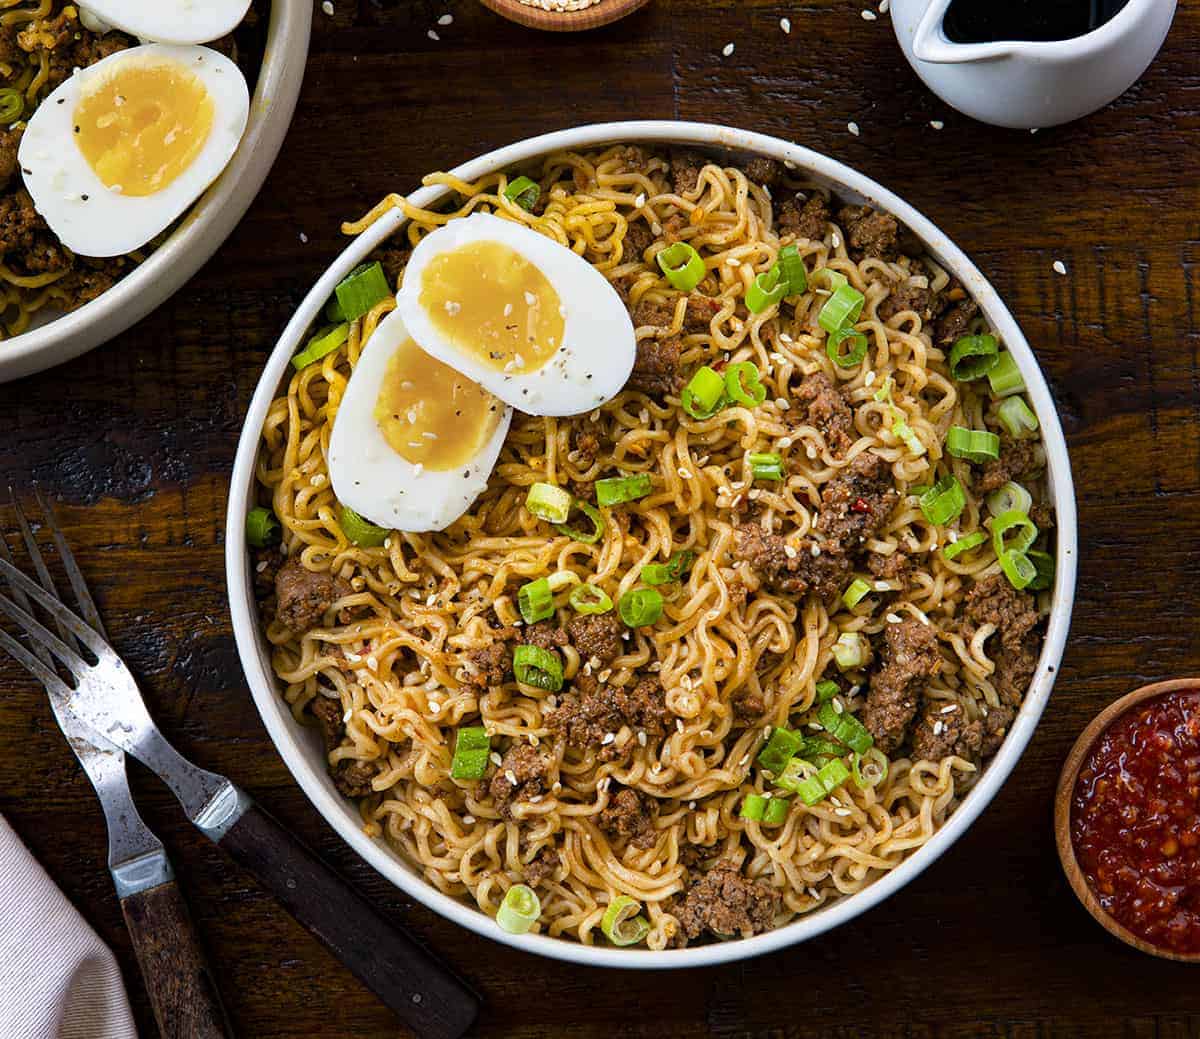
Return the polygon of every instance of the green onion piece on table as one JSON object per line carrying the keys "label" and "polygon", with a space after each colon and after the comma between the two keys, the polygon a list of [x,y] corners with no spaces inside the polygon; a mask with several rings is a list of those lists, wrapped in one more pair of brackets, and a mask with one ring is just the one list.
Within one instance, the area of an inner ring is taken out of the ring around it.
{"label": "green onion piece on table", "polygon": [[[827,341],[826,353],[828,358],[841,368],[851,368],[861,363],[866,357],[868,350],[868,340],[865,334],[849,328],[843,328],[829,334]],[[848,350],[843,353],[843,347],[848,343]]]}
{"label": "green onion piece on table", "polygon": [[865,640],[859,632],[843,632],[833,645],[832,653],[839,668],[843,672],[864,666],[866,658],[866,651]]}
{"label": "green onion piece on table", "polygon": [[490,739],[484,726],[461,727],[457,730],[451,768],[451,778],[469,780],[478,780],[483,778],[488,764],[490,748]]}
{"label": "green onion piece on table", "polygon": [[293,356],[291,363],[296,370],[300,371],[338,349],[347,340],[349,333],[349,324],[343,323],[336,326],[324,329],[311,337],[304,349]]}
{"label": "green onion piece on table", "polygon": [[965,492],[954,475],[946,475],[931,488],[920,496],[919,502],[922,512],[929,523],[936,526],[944,525],[960,515],[966,504]]}
{"label": "green onion piece on table", "polygon": [[753,314],[761,313],[771,306],[780,303],[789,293],[789,283],[784,279],[780,266],[774,266],[768,271],[758,274],[746,291],[744,301],[747,308]]}
{"label": "green onion piece on table", "polygon": [[648,473],[638,473],[633,475],[601,479],[596,481],[595,485],[597,504],[602,507],[609,507],[642,498],[651,493],[651,479]]}
{"label": "green onion piece on table", "polygon": [[989,334],[963,337],[957,340],[951,350],[948,363],[952,377],[958,381],[971,381],[985,375],[998,363],[998,343],[995,337]]}
{"label": "green onion piece on table", "polygon": [[621,597],[618,603],[618,611],[623,623],[632,628],[653,625],[663,614],[663,596],[652,588],[640,588],[629,591]]}
{"label": "green onion piece on table", "polygon": [[856,578],[846,589],[842,596],[842,600],[846,607],[852,609],[870,593],[871,587],[868,583],[860,578]]}
{"label": "green onion piece on table", "polygon": [[682,407],[691,417],[703,420],[711,417],[720,409],[724,400],[725,386],[725,379],[709,366],[702,366],[694,374],[682,391],[681,400]]}
{"label": "green onion piece on table", "polygon": [[7,126],[19,120],[24,110],[25,100],[24,93],[16,88],[9,87],[0,89],[0,123]]}
{"label": "green onion piece on table", "polygon": [[1011,437],[1015,439],[1021,439],[1033,434],[1039,429],[1039,423],[1035,414],[1020,396],[1012,396],[1002,401],[997,410],[997,417]]}
{"label": "green onion piece on table", "polygon": [[986,543],[988,539],[985,533],[977,530],[960,537],[956,541],[946,544],[942,549],[942,555],[948,561],[952,561],[958,557]]}
{"label": "green onion piece on table", "polygon": [[764,402],[767,393],[766,388],[762,383],[759,370],[753,362],[740,362],[731,365],[727,368],[724,379],[725,394],[730,400],[747,407],[755,407]]}
{"label": "green onion piece on table", "polygon": [[690,292],[703,280],[706,272],[705,263],[695,248],[685,242],[677,242],[661,250],[656,257],[656,262],[670,284],[679,291]]}
{"label": "green onion piece on table", "polygon": [[812,806],[822,801],[850,777],[850,772],[841,760],[835,759],[827,763],[819,769],[816,775],[798,785],[796,793],[805,804]]}
{"label": "green onion piece on table", "polygon": [[549,579],[544,577],[522,585],[518,592],[518,608],[526,624],[532,624],[553,616],[555,611],[553,596]]}
{"label": "green onion piece on table", "polygon": [[650,924],[644,916],[638,915],[642,905],[636,900],[626,895],[617,895],[609,904],[602,919],[601,930],[612,944],[623,947],[637,944],[645,938],[650,929]]}
{"label": "green onion piece on table", "polygon": [[516,884],[508,889],[497,913],[496,920],[501,929],[512,934],[526,934],[537,921],[541,911],[540,900],[532,888],[523,884]]}
{"label": "green onion piece on table", "polygon": [[593,544],[599,541],[604,532],[606,525],[603,517],[599,510],[587,502],[574,498],[571,506],[583,513],[591,523],[591,530],[583,530],[570,526],[565,522],[556,524],[555,528],[558,533],[585,544]]}
{"label": "green onion piece on table", "polygon": [[790,802],[787,798],[776,796],[767,799],[762,821],[764,826],[780,826],[786,822],[790,807]]}
{"label": "green onion piece on table", "polygon": [[778,776],[782,774],[789,762],[802,746],[803,739],[801,735],[785,728],[775,727],[766,743],[759,752],[756,759],[759,766]]}
{"label": "green onion piece on table", "polygon": [[996,516],[1012,511],[1028,513],[1032,507],[1033,499],[1029,491],[1017,483],[1009,481],[986,497],[985,503],[990,514]]}
{"label": "green onion piece on table", "polygon": [[281,525],[272,511],[264,507],[256,507],[247,512],[245,528],[247,541],[252,547],[262,548],[277,543],[281,536]]}
{"label": "green onion piece on table", "polygon": [[563,673],[562,664],[556,653],[537,646],[522,644],[515,648],[513,656],[513,668],[516,679],[519,683],[555,693],[563,687]]}
{"label": "green onion piece on table", "polygon": [[787,286],[785,298],[802,294],[807,290],[808,284],[807,272],[797,246],[793,244],[789,244],[781,249],[778,256],[777,265]]}
{"label": "green onion piece on table", "polygon": [[529,488],[526,501],[526,508],[535,517],[556,524],[564,523],[568,518],[572,503],[572,496],[568,491],[555,485],[543,482],[536,482]]}
{"label": "green onion piece on table", "polygon": [[949,454],[954,457],[980,463],[998,459],[1000,452],[1000,437],[989,431],[968,429],[960,426],[952,426],[947,433],[946,447]]}
{"label": "green onion piece on table", "polygon": [[1024,552],[1013,550],[1007,550],[998,557],[1001,568],[1007,578],[1014,588],[1021,590],[1030,585],[1037,577],[1037,570],[1035,565]]}
{"label": "green onion piece on table", "polygon": [[389,530],[375,525],[366,520],[348,506],[341,504],[339,515],[339,524],[343,532],[350,541],[361,547],[378,547],[383,545],[389,534]]}
{"label": "green onion piece on table", "polygon": [[1038,528],[1025,512],[1012,510],[994,518],[992,522],[992,537],[994,550],[998,558],[1009,550],[1024,554],[1038,537]]}
{"label": "green onion piece on table", "polygon": [[878,786],[886,779],[889,768],[889,759],[877,748],[872,747],[864,754],[854,752],[851,762],[851,771],[854,782],[861,789],[869,789]]}
{"label": "green onion piece on table", "polygon": [[818,324],[828,333],[833,333],[857,322],[866,299],[862,293],[847,284],[842,284],[835,289],[818,314]]}
{"label": "green onion piece on table", "polygon": [[1023,378],[1011,353],[1004,351],[999,354],[996,363],[987,373],[988,378],[993,394],[998,397],[1005,397],[1024,392],[1026,388]]}
{"label": "green onion piece on table", "polygon": [[358,266],[336,287],[334,296],[326,308],[326,317],[332,321],[352,321],[366,314],[379,303],[392,294],[381,264],[377,261]]}
{"label": "green onion piece on table", "polygon": [[840,693],[840,688],[837,682],[830,680],[824,680],[817,683],[815,689],[817,703],[824,703]]}
{"label": "green onion piece on table", "polygon": [[739,814],[740,818],[756,821],[762,821],[764,817],[767,806],[770,799],[756,793],[750,793],[745,796]]}
{"label": "green onion piece on table", "polygon": [[503,193],[504,197],[526,211],[531,211],[536,204],[540,196],[541,190],[539,185],[529,177],[523,175],[516,178],[508,184]]}
{"label": "green onion piece on table", "polygon": [[748,461],[751,467],[752,476],[753,480],[766,480],[777,481],[783,479],[782,457],[776,453],[751,453],[748,457]]}
{"label": "green onion piece on table", "polygon": [[832,701],[821,705],[818,709],[818,721],[833,737],[857,753],[866,753],[873,745],[874,741],[872,735],[858,719],[847,711],[839,711]]}
{"label": "green onion piece on table", "polygon": [[656,586],[679,580],[691,564],[695,554],[689,550],[684,550],[673,554],[666,564],[658,563],[645,564],[641,572],[641,580],[647,584]]}
{"label": "green onion piece on table", "polygon": [[1055,558],[1045,551],[1031,549],[1026,552],[1027,559],[1034,565],[1036,574],[1027,587],[1032,591],[1039,591],[1049,588],[1053,583],[1056,571]]}
{"label": "green onion piece on table", "polygon": [[578,613],[586,615],[595,615],[609,612],[613,607],[613,603],[610,597],[598,586],[588,583],[583,583],[572,589],[569,598],[569,604]]}

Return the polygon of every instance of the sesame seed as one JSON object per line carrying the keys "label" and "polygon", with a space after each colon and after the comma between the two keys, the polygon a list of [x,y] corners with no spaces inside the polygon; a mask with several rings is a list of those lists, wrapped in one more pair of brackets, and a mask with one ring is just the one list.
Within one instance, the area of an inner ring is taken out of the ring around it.
{"label": "sesame seed", "polygon": [[895,624],[901,623],[901,617],[894,613],[888,613],[886,616],[886,620],[890,623]]}
{"label": "sesame seed", "polygon": [[939,131],[944,128],[944,122],[940,120],[931,120],[930,125],[933,129]]}
{"label": "sesame seed", "polygon": [[436,42],[440,40],[439,34],[435,30],[431,29],[427,33],[427,37],[431,40]]}
{"label": "sesame seed", "polygon": [[615,733],[607,732],[602,739],[601,744],[605,746],[612,744],[615,740]]}
{"label": "sesame seed", "polygon": [[640,746],[645,747],[648,741],[647,738],[647,734],[643,731],[639,731],[637,735],[637,740]]}
{"label": "sesame seed", "polygon": [[790,34],[791,28],[791,21],[786,17],[780,18],[780,27],[785,34]]}
{"label": "sesame seed", "polygon": [[266,569],[268,564],[266,560],[262,560],[256,565],[255,570],[258,573],[262,573]]}
{"label": "sesame seed", "polygon": [[644,205],[646,201],[646,197],[645,193],[639,193],[634,202],[635,207],[640,208]]}
{"label": "sesame seed", "polygon": [[782,397],[777,397],[774,401],[775,406],[780,410],[787,410],[789,405],[787,399]]}
{"label": "sesame seed", "polygon": [[880,13],[888,13],[890,6],[890,0],[880,0],[879,7]]}
{"label": "sesame seed", "polygon": [[821,556],[821,550],[819,544],[814,542],[811,547],[810,554],[815,558]]}
{"label": "sesame seed", "polygon": [[876,372],[872,370],[868,371],[864,379],[864,386],[871,386],[874,382],[876,378]]}
{"label": "sesame seed", "polygon": [[681,718],[677,718],[676,723],[677,731],[681,733],[684,731],[684,723]]}
{"label": "sesame seed", "polygon": [[937,736],[941,734],[944,729],[944,724],[940,719],[934,723],[933,730],[933,735]]}
{"label": "sesame seed", "polygon": [[299,239],[302,244],[306,244],[309,240],[308,236],[303,232],[299,232]]}
{"label": "sesame seed", "polygon": [[839,700],[835,698],[831,702],[835,713],[840,714],[844,713],[844,707]]}
{"label": "sesame seed", "polygon": [[502,764],[502,759],[500,754],[493,750],[489,755],[489,759],[494,765],[498,766]]}
{"label": "sesame seed", "polygon": [[504,774],[506,779],[511,785],[516,786],[517,784],[517,779],[513,770],[507,769]]}
{"label": "sesame seed", "polygon": [[688,803],[689,810],[696,810],[697,802],[693,800]]}
{"label": "sesame seed", "polygon": [[462,823],[469,825],[473,825],[477,819],[472,815],[466,815],[462,816]]}
{"label": "sesame seed", "polygon": [[722,50],[723,56],[728,57],[734,53],[735,47],[734,42],[728,42]]}
{"label": "sesame seed", "polygon": [[730,256],[726,260],[726,264],[731,267],[740,267],[741,262],[738,258]]}
{"label": "sesame seed", "polygon": [[849,816],[852,814],[851,810],[843,807],[839,807],[834,809],[834,814],[840,817],[844,817]]}
{"label": "sesame seed", "polygon": [[321,7],[323,12],[328,16],[332,16],[334,13],[334,6],[331,0],[323,0]]}
{"label": "sesame seed", "polygon": [[372,655],[367,657],[367,665],[369,669],[374,670],[378,670],[378,662],[376,657]]}
{"label": "sesame seed", "polygon": [[865,8],[861,13],[862,20],[873,21],[877,20],[877,15],[875,12]]}
{"label": "sesame seed", "polygon": [[1055,272],[1061,275],[1065,275],[1067,273],[1067,269],[1063,261],[1057,259],[1052,265]]}
{"label": "sesame seed", "polygon": [[939,713],[945,714],[953,712],[958,709],[958,704],[952,704],[942,708]]}
{"label": "sesame seed", "polygon": [[452,14],[447,13],[441,16],[438,20],[438,24],[442,26],[448,26],[452,24],[454,19]]}
{"label": "sesame seed", "polygon": [[847,122],[847,130],[856,137],[860,135],[860,129],[857,123],[853,121]]}
{"label": "sesame seed", "polygon": [[[839,235],[835,232],[831,234],[831,244],[835,249],[840,247],[841,243]],[[857,130],[851,131],[857,134]]]}

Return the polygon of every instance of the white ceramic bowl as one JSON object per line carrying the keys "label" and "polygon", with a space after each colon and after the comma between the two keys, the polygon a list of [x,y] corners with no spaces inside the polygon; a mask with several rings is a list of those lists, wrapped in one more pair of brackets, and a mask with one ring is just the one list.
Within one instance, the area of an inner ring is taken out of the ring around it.
{"label": "white ceramic bowl", "polygon": [[76,357],[123,332],[168,299],[200,269],[234,229],[262,185],[280,149],[296,106],[306,62],[313,9],[312,0],[272,0],[264,55],[244,137],[227,167],[150,257],[109,290],[73,312],[54,317],[7,341],[0,341],[0,383],[38,372]]}
{"label": "white ceramic bowl", "polygon": [[[1003,746],[944,827],[922,848],[861,892],[774,930],[751,938],[663,952],[595,946],[539,935],[510,936],[476,908],[438,892],[384,842],[366,837],[355,805],[338,794],[326,770],[323,748],[317,732],[297,725],[284,702],[271,668],[269,647],[261,632],[253,590],[251,563],[244,536],[245,516],[252,503],[260,431],[272,400],[290,373],[288,362],[338,282],[405,221],[399,211],[391,211],[353,241],[312,288],[281,336],[258,383],[240,439],[231,483],[226,532],[226,566],[232,618],[238,650],[256,705],[282,757],[318,811],[363,858],[414,899],[481,935],[529,951],[577,963],[624,968],[685,968],[742,959],[806,940],[850,919],[886,898],[935,861],[967,828],[997,792],[1020,757],[1049,698],[1066,640],[1073,602],[1076,571],[1076,507],[1066,446],[1050,393],[1034,357],[1015,320],[974,265],[929,220],[882,186],[836,161],[780,139],[713,125],[666,121],[641,121],[590,125],[533,138],[478,157],[452,171],[466,181],[562,149],[580,150],[618,141],[692,145],[709,150],[754,154],[791,162],[812,179],[835,190],[844,199],[867,201],[893,214],[922,238],[931,253],[968,288],[1019,363],[1042,426],[1057,522],[1057,570],[1052,611],[1044,647],[1032,686]],[[441,187],[425,187],[409,196],[415,206],[431,206],[448,193]]]}

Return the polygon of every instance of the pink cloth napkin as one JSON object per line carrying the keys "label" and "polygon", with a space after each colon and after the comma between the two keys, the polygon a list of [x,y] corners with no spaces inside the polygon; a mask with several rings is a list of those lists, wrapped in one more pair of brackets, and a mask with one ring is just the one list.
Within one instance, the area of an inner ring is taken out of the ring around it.
{"label": "pink cloth napkin", "polygon": [[32,856],[5,820],[0,816],[0,1035],[7,1039],[136,1039],[137,1035],[117,962],[112,954]]}

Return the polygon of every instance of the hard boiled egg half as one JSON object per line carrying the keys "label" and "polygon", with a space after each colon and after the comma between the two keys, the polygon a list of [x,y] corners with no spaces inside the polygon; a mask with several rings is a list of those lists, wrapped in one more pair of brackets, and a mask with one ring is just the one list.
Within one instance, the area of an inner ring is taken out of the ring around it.
{"label": "hard boiled egg half", "polygon": [[424,351],[463,374],[509,405],[534,416],[563,416],[587,412],[615,396],[628,380],[636,354],[634,327],[624,303],[605,277],[582,257],[552,239],[521,224],[483,213],[452,221],[424,236],[408,261],[397,305],[413,338]]}
{"label": "hard boiled egg half", "polygon": [[80,7],[81,19],[87,27],[100,31],[117,28],[142,39],[165,43],[190,44],[215,40],[233,31],[243,21],[252,0],[87,0]]}
{"label": "hard boiled egg half", "polygon": [[512,410],[470,379],[422,351],[412,340],[400,313],[393,311],[378,325],[365,344],[336,413],[328,454],[330,480],[337,499],[376,526],[407,531],[435,531],[444,529],[462,515],[485,488],[509,428]]}
{"label": "hard boiled egg half", "polygon": [[118,52],[75,74],[53,91],[35,111],[21,140],[17,158],[33,204],[65,246],[77,254],[94,257],[120,256],[143,246],[177,219],[222,171],[237,148],[247,122],[250,101],[246,81],[237,66],[219,52],[205,47],[150,44]]}

